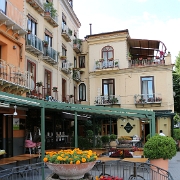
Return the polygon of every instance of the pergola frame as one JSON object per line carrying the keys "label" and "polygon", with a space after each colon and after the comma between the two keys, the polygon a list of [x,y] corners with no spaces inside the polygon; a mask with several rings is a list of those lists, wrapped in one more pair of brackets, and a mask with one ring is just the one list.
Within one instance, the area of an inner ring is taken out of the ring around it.
{"label": "pergola frame", "polygon": [[42,155],[41,158],[43,161],[43,154],[45,154],[45,110],[53,110],[70,112],[75,114],[74,124],[75,128],[75,147],[78,147],[77,123],[77,114],[83,114],[81,113],[92,114],[93,116],[97,115],[115,117],[119,118],[124,117],[131,117],[147,120],[149,120],[150,124],[150,136],[156,135],[155,134],[155,112],[151,111],[141,110],[126,109],[120,108],[112,108],[106,107],[92,106],[77,104],[72,104],[56,102],[52,102],[41,100],[28,98],[11,94],[3,92],[0,92],[0,102],[9,103],[9,104],[18,106],[31,108],[34,107],[41,109],[41,151]]}

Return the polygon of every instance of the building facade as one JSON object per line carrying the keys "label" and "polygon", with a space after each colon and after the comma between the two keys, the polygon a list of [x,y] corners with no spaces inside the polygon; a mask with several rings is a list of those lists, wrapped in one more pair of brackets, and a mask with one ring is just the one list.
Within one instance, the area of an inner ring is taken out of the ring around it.
{"label": "building facade", "polygon": [[[88,55],[87,55],[89,75],[88,77],[89,83],[89,104],[99,106],[130,109],[154,111],[156,114],[156,132],[157,134],[161,128],[167,136],[171,136],[172,122],[172,115],[174,111],[173,87],[172,76],[172,70],[173,66],[171,62],[171,58],[170,53],[167,53],[166,47],[161,41],[137,39],[131,39],[128,30],[119,31],[90,35],[86,36],[87,49]],[[131,119],[127,117],[125,118],[119,117],[118,120],[115,120],[110,123],[109,119],[106,121],[102,121],[102,125],[101,134],[117,133],[118,136],[130,136],[137,135],[145,140],[146,135],[149,134],[149,122],[138,118]]]}

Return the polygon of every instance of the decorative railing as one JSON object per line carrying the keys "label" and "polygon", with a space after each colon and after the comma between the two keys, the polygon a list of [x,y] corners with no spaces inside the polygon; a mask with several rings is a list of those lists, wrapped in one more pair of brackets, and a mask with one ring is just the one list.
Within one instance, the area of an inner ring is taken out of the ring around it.
{"label": "decorative railing", "polygon": [[80,71],[77,69],[73,69],[73,79],[78,82],[82,81],[81,80],[81,78]]}
{"label": "decorative railing", "polygon": [[148,104],[157,103],[161,103],[162,101],[162,97],[160,93],[155,93],[153,94],[138,94],[134,95],[134,98],[135,104],[145,104],[150,103]]}
{"label": "decorative railing", "polygon": [[165,64],[165,60],[163,59],[164,60],[158,59],[149,58],[147,59],[140,58],[138,59],[133,59],[129,60],[129,67],[145,66],[160,65],[164,65]]}
{"label": "decorative railing", "polygon": [[95,68],[96,70],[100,69],[113,68],[119,68],[120,67],[119,64],[119,60],[118,59],[112,60],[108,60],[100,59],[96,61],[95,64]]}
{"label": "decorative railing", "polygon": [[95,97],[95,99],[94,104],[97,105],[105,105],[116,104],[120,104],[120,96],[114,95],[108,95],[110,96],[106,95],[104,96],[99,96]]}
{"label": "decorative railing", "polygon": [[45,48],[44,46],[44,52],[43,59],[47,61],[52,64],[56,64],[58,61],[58,52],[51,47],[50,46],[46,46]]}
{"label": "decorative railing", "polygon": [[[39,54],[43,53],[43,45],[42,40],[37,37],[37,36],[32,34],[28,34],[26,37],[26,49],[27,49],[37,54]],[[30,46],[32,47],[29,47]]]}
{"label": "decorative railing", "polygon": [[66,73],[68,74],[71,73],[71,69],[72,63],[65,61],[66,62],[62,62],[62,65],[61,70]]}
{"label": "decorative railing", "polygon": [[82,43],[80,39],[77,38],[73,40],[73,48],[78,54],[81,50],[81,43]]}
{"label": "decorative railing", "polygon": [[[27,71],[22,70],[18,67],[15,66],[11,64],[5,63],[7,62],[1,59],[0,60],[0,77],[1,85],[1,90],[5,90],[5,88],[9,89],[10,92],[11,88],[13,89],[13,86],[18,86],[25,89],[32,89],[33,85],[33,83],[31,77],[32,73],[31,73]],[[11,85],[11,86],[8,85],[12,84]]]}
{"label": "decorative railing", "polygon": [[69,35],[67,36],[72,36],[72,31],[69,27],[68,29],[68,26],[64,24],[62,26],[62,32],[66,32],[65,33]]}

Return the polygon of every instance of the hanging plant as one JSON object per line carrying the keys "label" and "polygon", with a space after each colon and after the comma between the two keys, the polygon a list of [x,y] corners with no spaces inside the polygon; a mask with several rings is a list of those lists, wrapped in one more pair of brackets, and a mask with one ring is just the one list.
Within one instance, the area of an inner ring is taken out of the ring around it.
{"label": "hanging plant", "polygon": [[54,87],[52,88],[53,92],[57,92],[58,87],[57,89],[57,87]]}
{"label": "hanging plant", "polygon": [[42,82],[38,82],[37,81],[36,86],[41,87],[42,86]]}

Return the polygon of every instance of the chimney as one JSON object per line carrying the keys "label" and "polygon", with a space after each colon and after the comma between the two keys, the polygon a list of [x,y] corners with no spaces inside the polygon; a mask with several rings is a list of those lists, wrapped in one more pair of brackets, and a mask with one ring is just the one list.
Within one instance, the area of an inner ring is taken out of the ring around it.
{"label": "chimney", "polygon": [[90,35],[92,35],[92,24],[88,24],[90,25]]}

